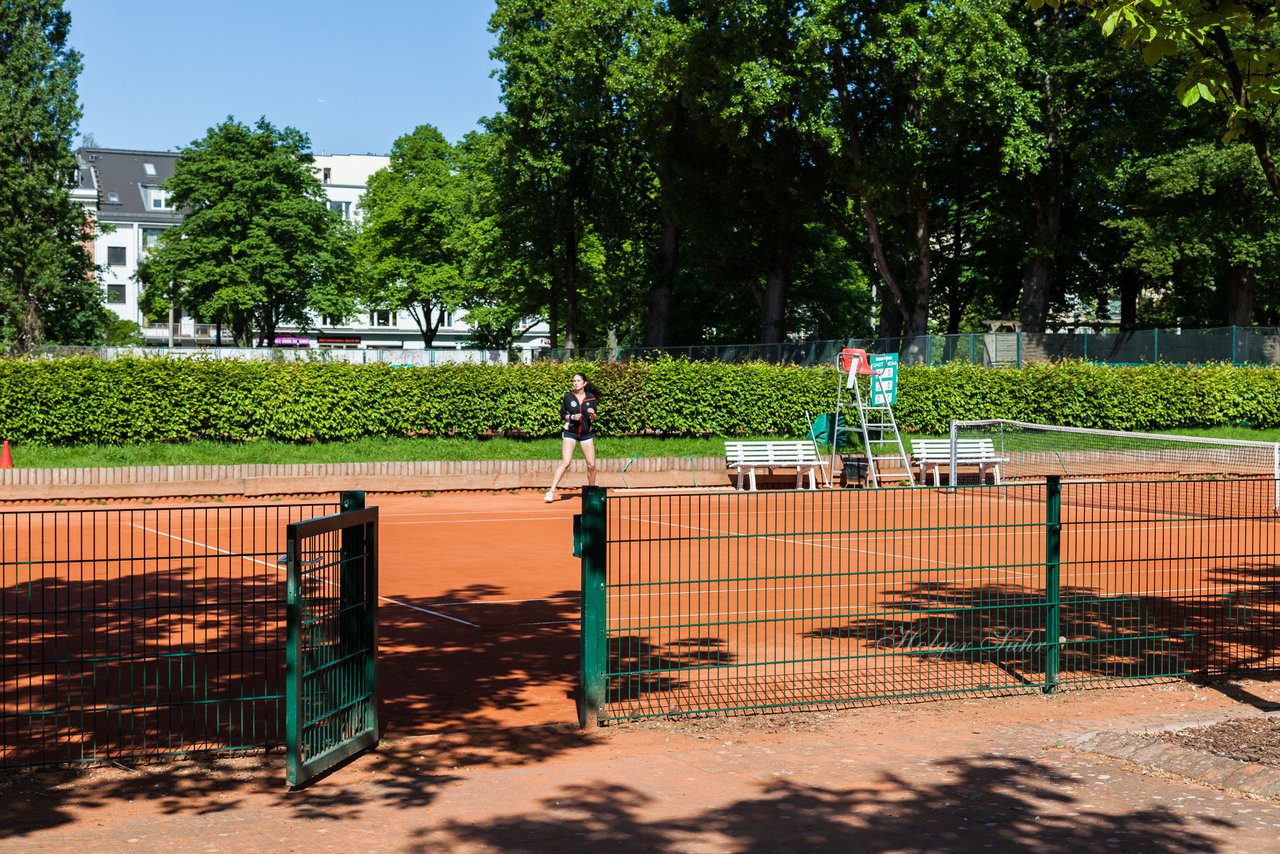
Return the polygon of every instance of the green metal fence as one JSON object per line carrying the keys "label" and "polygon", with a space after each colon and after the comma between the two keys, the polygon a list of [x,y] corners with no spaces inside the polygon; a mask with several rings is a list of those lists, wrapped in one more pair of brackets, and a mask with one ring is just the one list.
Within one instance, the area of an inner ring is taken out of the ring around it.
{"label": "green metal fence", "polygon": [[605,490],[587,489],[578,531],[583,570],[583,631],[580,718],[584,724],[631,718],[854,704],[926,697],[1040,691],[1097,683],[1274,668],[1280,601],[1274,581],[1280,535],[1270,479],[1120,483],[1065,483],[1050,477],[1043,483],[932,489],[606,495]]}
{"label": "green metal fence", "polygon": [[1201,364],[1215,362],[1262,365],[1280,364],[1280,327],[1222,327],[1206,329],[1159,328],[1124,331],[1082,325],[1074,330],[1042,333],[998,332],[923,335],[910,338],[872,338],[781,342],[774,344],[702,345],[675,347],[619,347],[568,351],[560,348],[539,350],[535,358],[615,360],[654,359],[666,356],[701,361],[741,362],[760,361],[780,364],[831,365],[844,347],[859,347],[870,353],[898,353],[903,364],[937,365],[963,363],[996,367],[1020,367],[1028,361],[1077,359],[1106,364],[1133,364],[1164,363]]}
{"label": "green metal fence", "polygon": [[341,514],[290,524],[287,533],[288,601],[287,782],[296,787],[304,784],[378,742],[377,639],[378,568],[377,561],[378,508],[364,508],[364,493],[346,493]]}
{"label": "green metal fence", "polygon": [[271,505],[26,511],[0,511],[0,767],[66,763],[216,750],[264,749],[285,744],[285,530],[290,523],[339,511],[338,503],[275,504]]}

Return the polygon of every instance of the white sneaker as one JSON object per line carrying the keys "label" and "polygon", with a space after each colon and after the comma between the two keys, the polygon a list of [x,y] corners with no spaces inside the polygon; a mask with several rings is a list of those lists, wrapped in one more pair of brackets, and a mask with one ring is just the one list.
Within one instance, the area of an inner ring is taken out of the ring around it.
{"label": "white sneaker", "polygon": [[554,491],[549,489],[544,496],[544,502],[550,503],[555,500]]}

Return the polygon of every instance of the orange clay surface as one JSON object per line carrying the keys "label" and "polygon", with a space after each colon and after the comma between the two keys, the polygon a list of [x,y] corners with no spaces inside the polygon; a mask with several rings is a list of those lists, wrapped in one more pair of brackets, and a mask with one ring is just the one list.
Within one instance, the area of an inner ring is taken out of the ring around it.
{"label": "orange clay surface", "polygon": [[571,725],[578,638],[578,562],[571,554],[571,518],[581,505],[575,491],[548,506],[538,493],[439,493],[432,496],[369,495],[381,516],[380,680],[386,735],[383,745],[299,792],[285,789],[281,755],[0,774],[0,849],[7,851],[432,851],[1064,851],[1249,852],[1275,850],[1280,836],[1280,804],[1072,749],[1071,740],[1087,732],[1154,729],[1271,712],[1280,707],[1280,686],[1257,681],[1208,689],[1179,682],[1043,696],[958,700],[820,713],[627,724],[584,733]]}
{"label": "orange clay surface", "polygon": [[578,651],[579,561],[572,556],[572,517],[582,506],[576,494],[546,504],[538,492],[511,493],[438,493],[430,497],[379,494],[368,502],[379,506],[381,539],[380,559],[379,678],[386,737],[488,726],[535,726],[576,721],[576,711],[572,695]]}

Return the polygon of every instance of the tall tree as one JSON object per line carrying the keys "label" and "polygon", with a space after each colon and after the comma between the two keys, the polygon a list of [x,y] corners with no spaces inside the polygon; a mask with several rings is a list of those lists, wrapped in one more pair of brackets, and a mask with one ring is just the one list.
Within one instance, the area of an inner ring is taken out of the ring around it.
{"label": "tall tree", "polygon": [[459,168],[465,187],[463,230],[460,237],[465,286],[463,302],[474,343],[487,348],[507,348],[545,314],[551,302],[557,268],[554,232],[548,221],[549,213],[544,204],[546,187],[537,170],[530,169],[506,130],[507,116],[502,114],[485,120],[490,130],[467,135],[457,147]]}
{"label": "tall tree", "polygon": [[913,0],[857,2],[830,0],[816,4],[814,37],[823,40],[832,96],[829,116],[831,127],[825,165],[837,182],[832,204],[851,232],[861,220],[882,296],[880,335],[914,338],[928,331],[936,245],[935,220],[941,207],[954,202],[938,194],[960,170],[981,169],[980,174],[1035,173],[1043,163],[1043,138],[1031,125],[1037,109],[1034,97],[1018,82],[1017,73],[1029,63],[1025,48],[1010,22],[1008,5],[996,0],[952,4]]}
{"label": "tall tree", "polygon": [[553,343],[562,325],[566,349],[579,346],[583,331],[583,298],[595,283],[583,268],[584,241],[592,221],[598,236],[603,230],[596,215],[608,206],[618,210],[619,200],[609,197],[616,188],[608,179],[608,158],[620,155],[627,104],[609,84],[614,65],[625,52],[633,18],[644,4],[643,0],[499,0],[489,26],[499,39],[492,56],[504,64],[499,74],[506,114],[500,126],[510,141],[520,177],[521,194],[527,201],[537,197],[543,213],[529,222],[548,232],[535,240],[551,252],[555,267],[548,307]]}
{"label": "tall tree", "polygon": [[464,184],[453,148],[434,126],[423,125],[394,142],[388,166],[372,175],[361,203],[364,218],[356,245],[362,269],[360,292],[366,305],[372,308],[408,311],[420,331],[425,345],[431,347],[445,312],[456,310],[463,302],[461,245],[464,210]]}
{"label": "tall tree", "polygon": [[808,37],[808,4],[794,0],[765,4],[732,0],[687,0],[669,5],[680,26],[669,40],[670,48],[657,62],[673,76],[663,86],[680,99],[680,115],[692,145],[677,153],[686,162],[668,167],[679,172],[676,220],[689,224],[686,230],[715,245],[727,283],[748,289],[758,308],[760,343],[779,343],[788,336],[788,307],[805,227],[816,219],[826,179],[813,155],[821,140],[821,110],[828,97],[828,82],[813,70],[821,67],[821,43]]}
{"label": "tall tree", "polygon": [[231,117],[180,152],[173,177],[164,183],[176,208],[187,211],[183,222],[167,230],[138,273],[145,285],[144,306],[157,313],[176,303],[208,321],[226,324],[240,346],[250,346],[255,338],[270,345],[278,325],[285,321],[307,329],[313,324],[309,311],[342,317],[351,311],[349,274],[351,269],[349,237],[339,216],[328,209],[319,179],[313,172],[309,138],[294,128],[277,129],[263,117],[250,127]]}
{"label": "tall tree", "polygon": [[87,343],[100,337],[103,320],[102,293],[95,279],[86,241],[91,239],[85,211],[69,194],[76,175],[76,161],[71,144],[81,113],[77,100],[76,81],[81,68],[80,56],[67,45],[71,19],[60,0],[10,0],[0,5],[0,150],[0,347],[20,354],[48,338],[66,343]]}

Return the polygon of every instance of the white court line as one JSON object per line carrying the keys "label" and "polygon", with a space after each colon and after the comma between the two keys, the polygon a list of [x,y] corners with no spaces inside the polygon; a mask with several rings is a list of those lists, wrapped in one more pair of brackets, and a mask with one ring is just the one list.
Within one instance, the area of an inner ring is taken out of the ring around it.
{"label": "white court line", "polygon": [[488,507],[467,511],[441,511],[437,512],[427,509],[409,512],[380,512],[380,518],[455,517],[468,517],[473,516],[478,512],[483,512],[489,514],[507,514],[511,516],[532,515],[546,515],[550,514],[557,518],[569,518],[562,512],[553,514],[545,502],[539,499],[536,506],[525,509],[509,510]]}
{"label": "white court line", "polygon": [[572,596],[560,596],[494,600],[490,599],[482,600],[462,600],[447,602],[438,602],[428,603],[433,607],[441,607],[496,604],[520,604],[533,602],[578,601],[580,597],[575,595]]}
{"label": "white court line", "polygon": [[172,534],[135,523],[131,523],[131,527],[165,537],[210,551],[234,557],[238,557],[244,561],[274,568],[276,563],[244,555],[240,555],[227,550]]}
{"label": "white court line", "polygon": [[506,523],[526,521],[540,522],[545,521],[569,521],[569,517],[561,515],[549,516],[496,517],[484,518],[444,519],[418,519],[414,517],[401,521],[386,522],[380,515],[379,523],[383,525],[449,525],[502,522]]}
{"label": "white court line", "polygon": [[[211,551],[229,556],[238,557],[242,560],[276,569],[280,564],[266,561],[244,555],[237,555],[232,552],[204,543],[199,542],[137,524],[132,522],[132,527]],[[388,597],[379,595],[379,601],[395,605],[470,627],[481,628],[478,624]],[[325,579],[325,583],[331,586],[339,586],[332,582]]]}
{"label": "white court line", "polygon": [[[679,622],[710,617],[733,618],[741,616],[758,616],[764,618],[802,613],[812,615],[814,619],[823,619],[823,612],[843,610],[851,617],[868,613],[892,614],[923,613],[868,603],[864,604],[851,604],[846,609],[838,605],[764,609],[755,608],[742,610],[718,611],[690,613],[683,612],[638,615],[647,623],[664,620],[671,620]],[[1099,593],[1083,602],[1069,601],[1062,603],[1063,607],[1088,604],[1102,604],[1122,598],[1146,597],[1159,598],[1173,594],[1184,593],[1202,595],[1204,591],[1198,588],[1179,590],[1147,592]],[[1006,609],[1047,608],[1047,603],[1030,601],[1013,601],[1005,605],[997,606],[995,610]],[[626,627],[631,624],[626,621],[637,616],[629,613],[614,613],[609,615],[607,622],[611,626]],[[929,613],[934,616],[942,616],[955,611],[969,610],[970,606],[956,605],[952,607],[941,607]]]}
{"label": "white court line", "polygon": [[[807,531],[802,533],[811,536],[837,536],[841,535],[890,536],[897,540],[936,540],[942,530],[963,530],[969,532],[970,538],[997,536],[1044,536],[1043,520],[1031,520],[1024,522],[1007,522],[994,525],[962,526],[941,528],[923,523],[918,527],[868,529],[864,528],[835,531]],[[1080,532],[1093,531],[1103,532],[1119,529],[1127,531],[1164,530],[1176,525],[1178,531],[1223,527],[1222,522],[1240,525],[1267,523],[1262,519],[1224,518],[1212,520],[1197,520],[1193,525],[1182,519],[1155,520],[1139,525],[1121,519],[1109,520],[1104,522],[1071,520],[1062,522],[1064,528]],[[645,517],[623,516],[618,518],[640,523],[667,524],[662,519],[672,517],[682,518],[687,514],[663,513]],[[693,528],[715,534],[710,528]],[[737,534],[733,532],[724,532],[736,536],[754,536]]]}
{"label": "white court line", "polygon": [[[916,560],[943,566],[950,565],[949,562],[874,550],[830,545],[810,542],[797,538],[789,538],[785,536],[740,534],[732,531],[722,532],[712,532],[713,529],[636,517],[624,516],[620,518],[635,522],[646,522],[708,533],[716,533],[722,535],[747,537],[809,547],[826,549],[905,560]],[[810,532],[809,535],[827,535],[820,532]]]}

